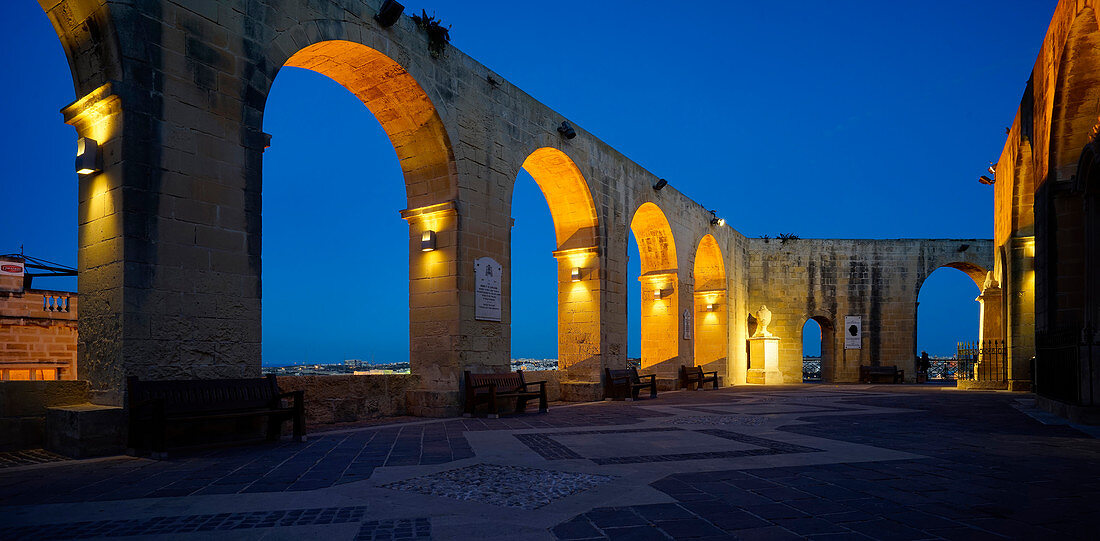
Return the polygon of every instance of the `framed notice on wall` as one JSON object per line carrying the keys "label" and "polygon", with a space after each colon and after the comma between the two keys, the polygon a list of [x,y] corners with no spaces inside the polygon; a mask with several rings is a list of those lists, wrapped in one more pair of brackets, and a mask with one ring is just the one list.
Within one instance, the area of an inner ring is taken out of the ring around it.
{"label": "framed notice on wall", "polygon": [[845,316],[844,322],[845,328],[845,349],[861,349],[862,337],[862,331],[861,316]]}
{"label": "framed notice on wall", "polygon": [[501,281],[502,265],[489,257],[475,259],[475,320],[501,322]]}

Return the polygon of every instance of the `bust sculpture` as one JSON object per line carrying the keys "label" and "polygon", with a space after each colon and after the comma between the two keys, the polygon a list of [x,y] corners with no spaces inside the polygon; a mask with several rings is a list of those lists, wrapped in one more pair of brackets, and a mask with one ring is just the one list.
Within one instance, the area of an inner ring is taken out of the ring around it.
{"label": "bust sculpture", "polygon": [[770,337],[774,336],[767,328],[771,321],[772,317],[772,312],[763,304],[755,314],[755,317],[757,321],[757,326],[753,337]]}

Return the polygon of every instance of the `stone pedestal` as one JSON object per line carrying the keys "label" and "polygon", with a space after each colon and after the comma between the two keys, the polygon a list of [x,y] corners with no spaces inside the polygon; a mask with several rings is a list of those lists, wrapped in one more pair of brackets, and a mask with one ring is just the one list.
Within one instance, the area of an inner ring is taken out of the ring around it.
{"label": "stone pedestal", "polygon": [[125,415],[121,407],[86,404],[51,407],[47,409],[46,422],[46,448],[51,451],[75,458],[82,458],[120,454],[124,451],[124,433]]}
{"label": "stone pedestal", "polygon": [[750,350],[750,361],[752,366],[757,368],[762,366],[764,374],[764,384],[771,385],[783,384],[782,374],[779,369],[779,338],[774,336],[762,336],[749,338]]}

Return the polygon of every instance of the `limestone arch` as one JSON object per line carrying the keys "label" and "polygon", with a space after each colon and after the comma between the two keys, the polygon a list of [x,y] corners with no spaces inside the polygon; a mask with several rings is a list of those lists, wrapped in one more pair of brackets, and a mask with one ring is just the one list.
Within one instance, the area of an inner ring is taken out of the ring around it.
{"label": "limestone arch", "polygon": [[[404,66],[377,48],[344,39],[342,32],[330,40],[326,25],[316,25],[319,40],[301,47],[280,47],[280,39],[294,43],[288,32],[274,42],[274,51],[295,51],[284,58],[260,93],[262,100],[258,104],[261,122],[267,95],[278,69],[285,66],[307,69],[330,78],[356,96],[379,122],[394,148],[405,180],[407,208],[400,213],[409,223],[409,302],[410,364],[412,371],[425,377],[425,385],[454,385],[458,376],[439,369],[439,357],[451,350],[440,336],[441,329],[453,329],[459,300],[456,268],[458,264],[457,173],[451,141],[438,108],[415,76]],[[421,247],[422,239],[432,237],[433,249],[424,252]]]}
{"label": "limestone arch", "polygon": [[[820,330],[820,342],[821,382],[831,382],[835,380],[835,351],[836,333],[834,324],[831,318],[823,315],[812,315],[802,319],[799,329],[798,345],[799,351],[803,351],[803,341],[806,325],[811,320],[817,323]],[[803,352],[802,357],[806,356]]]}
{"label": "limestone arch", "polygon": [[1072,21],[1057,64],[1054,85],[1054,96],[1051,103],[1048,143],[1048,180],[1068,181],[1075,172],[1081,150],[1089,141],[1100,116],[1100,61],[1100,26],[1092,8],[1085,7]]}
{"label": "limestone arch", "polygon": [[542,146],[528,155],[521,166],[534,179],[547,203],[555,228],[556,249],[553,253],[558,265],[558,367],[578,377],[590,377],[600,371],[599,348],[601,332],[600,310],[601,268],[599,253],[599,221],[589,185],[573,160],[561,150]]}
{"label": "limestone arch", "polygon": [[695,254],[693,267],[694,289],[694,364],[708,371],[717,370],[723,375],[728,375],[728,302],[726,278],[723,255],[720,246],[712,235],[706,234],[700,239]]}
{"label": "limestone arch", "polygon": [[340,39],[315,42],[299,49],[285,60],[284,66],[307,69],[330,78],[358,97],[379,122],[393,145],[405,178],[408,208],[415,209],[452,200],[457,194],[455,162],[450,139],[437,107],[414,76],[403,66],[385,54],[367,45]]}
{"label": "limestone arch", "polygon": [[639,248],[641,293],[641,368],[653,370],[665,365],[671,366],[678,360],[679,328],[679,281],[675,241],[671,227],[663,211],[655,203],[645,202],[636,210],[631,221],[630,228]]}
{"label": "limestone arch", "polygon": [[[963,261],[955,261],[942,264],[932,269],[917,281],[916,288],[912,297],[913,305],[913,349],[911,357],[916,360],[919,350],[918,336],[919,330],[919,304],[920,293],[927,279],[939,269],[948,268],[962,272],[973,281],[979,294],[975,301],[981,303],[981,296],[990,270],[975,263]],[[980,308],[977,326],[980,333],[985,315],[984,310]],[[999,314],[999,300],[996,313]]]}

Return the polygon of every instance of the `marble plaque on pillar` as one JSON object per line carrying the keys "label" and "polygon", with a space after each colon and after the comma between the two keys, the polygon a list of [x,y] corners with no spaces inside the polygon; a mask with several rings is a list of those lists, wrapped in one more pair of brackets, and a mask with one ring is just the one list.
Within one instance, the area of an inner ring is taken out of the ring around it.
{"label": "marble plaque on pillar", "polygon": [[483,257],[475,260],[475,320],[501,322],[501,281],[502,265],[490,257]]}

